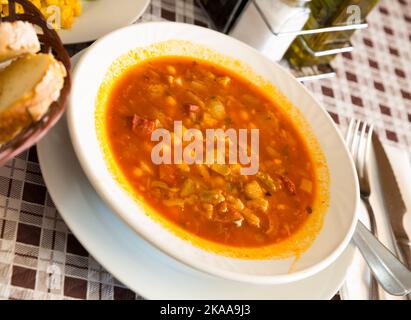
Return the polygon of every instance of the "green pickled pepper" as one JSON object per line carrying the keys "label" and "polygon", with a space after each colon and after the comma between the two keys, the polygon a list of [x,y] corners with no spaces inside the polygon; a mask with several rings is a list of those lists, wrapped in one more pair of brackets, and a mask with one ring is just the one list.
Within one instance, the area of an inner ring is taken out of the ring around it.
{"label": "green pickled pepper", "polygon": [[[360,23],[364,22],[366,17],[376,5],[379,0],[312,0],[309,4],[311,14],[303,29],[306,30],[345,25],[355,23]],[[345,30],[343,31],[327,32],[304,35],[297,37],[286,52],[285,57],[292,65],[299,67],[310,66],[328,63],[335,57],[335,54],[315,57],[310,50],[315,52],[333,49],[341,48],[348,42],[355,30]]]}

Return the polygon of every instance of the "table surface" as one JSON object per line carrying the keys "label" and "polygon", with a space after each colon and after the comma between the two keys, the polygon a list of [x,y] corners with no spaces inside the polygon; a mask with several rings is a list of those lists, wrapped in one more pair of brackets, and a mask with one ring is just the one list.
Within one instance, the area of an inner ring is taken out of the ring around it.
{"label": "table surface", "polygon": [[[125,287],[99,265],[80,244],[67,227],[55,208],[44,183],[37,159],[36,149],[32,148],[0,168],[0,298],[9,299],[137,299],[141,297]],[[334,60],[333,65],[337,72],[336,78],[306,83],[307,87],[326,108],[336,123],[344,130],[351,118],[363,119],[373,123],[381,137],[387,142],[406,148],[411,156],[411,0],[382,0],[368,18],[369,28],[356,33],[352,40],[355,50],[338,57]],[[153,0],[144,15],[137,21],[169,20],[196,24],[209,27],[208,20],[192,0],[179,1],[165,0]],[[67,47],[71,55],[90,44],[81,44]]]}

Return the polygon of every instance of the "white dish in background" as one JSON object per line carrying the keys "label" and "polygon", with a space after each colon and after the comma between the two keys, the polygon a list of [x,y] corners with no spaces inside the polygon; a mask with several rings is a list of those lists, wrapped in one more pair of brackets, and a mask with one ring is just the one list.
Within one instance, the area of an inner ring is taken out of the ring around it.
{"label": "white dish in background", "polygon": [[58,33],[61,39],[64,44],[70,44],[93,41],[112,31],[130,24],[137,20],[145,11],[151,0],[90,0],[88,1],[82,1],[83,11],[81,15],[75,18],[72,28],[67,30],[59,30]]}
{"label": "white dish in background", "polygon": [[[38,155],[43,176],[51,196],[59,212],[72,232],[93,257],[121,282],[147,299],[202,299],[206,300],[221,299],[331,299],[342,285],[347,270],[351,263],[355,250],[351,245],[329,266],[315,275],[300,281],[277,285],[257,285],[227,280],[196,271],[172,259],[149,244],[141,238],[114,214],[99,197],[85,176],[75,155],[70,140],[65,119],[62,119],[37,146]],[[71,60],[75,64],[79,54]]]}
{"label": "white dish in background", "polygon": [[[299,83],[289,72],[266,58],[252,48],[228,36],[208,29],[186,24],[163,22],[137,24],[118,30],[104,37],[92,45],[80,59],[73,72],[73,84],[67,117],[71,140],[80,163],[91,183],[103,200],[134,230],[143,238],[172,257],[194,268],[226,279],[263,284],[276,284],[300,280],[313,275],[327,267],[340,256],[349,243],[357,223],[358,184],[353,164],[340,133],[330,117],[304,86]],[[319,141],[328,163],[330,174],[330,205],[322,230],[310,248],[293,264],[296,259],[245,260],[229,258],[203,250],[181,239],[146,215],[141,208],[113,178],[106,164],[95,129],[95,98],[101,83],[110,65],[121,55],[137,47],[145,47],[152,44],[172,39],[185,40],[205,46],[249,64],[254,71],[275,85],[305,116]]]}

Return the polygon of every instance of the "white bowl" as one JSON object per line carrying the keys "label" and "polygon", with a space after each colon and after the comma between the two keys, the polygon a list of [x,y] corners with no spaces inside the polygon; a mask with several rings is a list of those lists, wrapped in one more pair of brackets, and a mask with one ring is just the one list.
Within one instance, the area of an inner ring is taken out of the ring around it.
{"label": "white bowl", "polygon": [[[73,84],[67,117],[70,134],[74,148],[81,165],[90,181],[99,194],[126,223],[142,237],[172,257],[199,270],[233,280],[269,284],[296,281],[314,274],[328,266],[341,254],[348,244],[354,231],[357,220],[357,209],[359,197],[358,185],[354,167],[341,135],[329,115],[306,89],[289,73],[281,67],[267,59],[255,50],[239,41],[217,32],[192,25],[166,22],[136,24],[116,31],[104,37],[92,45],[82,57],[73,72]],[[330,199],[329,208],[322,228],[315,241],[293,266],[295,259],[246,260],[230,258],[203,250],[180,238],[153,220],[143,212],[142,207],[117,182],[108,168],[96,133],[95,120],[95,107],[97,93],[109,67],[118,57],[138,47],[144,47],[167,40],[184,40],[207,47],[248,64],[256,74],[260,75],[277,87],[305,116],[318,140],[326,158],[330,175]]]}

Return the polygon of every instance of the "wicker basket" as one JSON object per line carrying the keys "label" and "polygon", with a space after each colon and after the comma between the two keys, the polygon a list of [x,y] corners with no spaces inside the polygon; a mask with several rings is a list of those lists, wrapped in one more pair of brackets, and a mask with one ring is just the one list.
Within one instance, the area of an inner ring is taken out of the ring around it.
{"label": "wicker basket", "polygon": [[[65,109],[65,105],[70,89],[71,85],[70,68],[71,70],[70,58],[55,30],[49,28],[41,12],[31,3],[27,0],[9,0],[9,16],[2,18],[0,16],[0,23],[5,22],[11,22],[20,20],[29,22],[39,27],[38,37],[41,44],[41,52],[46,53],[52,53],[57,59],[63,63],[67,71],[67,75],[58,100],[51,105],[47,113],[39,120],[33,123],[21,132],[14,138],[10,141],[0,146],[0,166],[5,164],[9,160],[18,154],[29,148],[39,141],[47,132],[59,119],[62,115]],[[24,13],[16,14],[16,4],[20,4],[23,7]]]}

